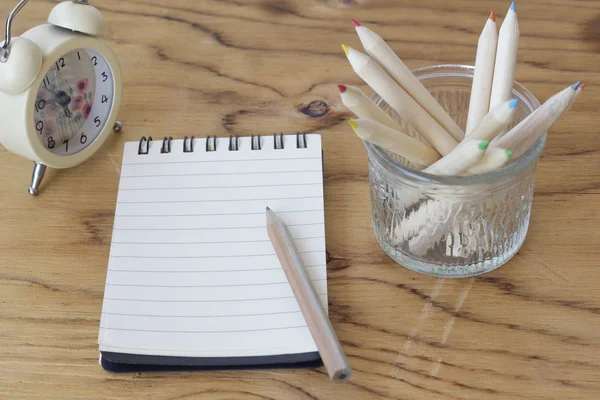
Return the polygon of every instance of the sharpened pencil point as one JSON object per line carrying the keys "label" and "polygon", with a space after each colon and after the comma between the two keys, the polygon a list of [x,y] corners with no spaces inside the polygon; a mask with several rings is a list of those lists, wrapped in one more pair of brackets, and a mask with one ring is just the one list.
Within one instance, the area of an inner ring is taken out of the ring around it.
{"label": "sharpened pencil point", "polygon": [[269,211],[271,211],[270,207],[267,206],[266,209],[267,213]]}
{"label": "sharpened pencil point", "polygon": [[349,51],[349,46],[345,45],[346,44],[342,44],[342,48],[343,48],[345,54],[348,55]]}
{"label": "sharpened pencil point", "polygon": [[581,81],[579,81],[575,82],[572,86],[571,84],[571,88],[575,91],[580,87],[581,83]]}
{"label": "sharpened pencil point", "polygon": [[488,141],[481,141],[479,144],[479,148],[482,150],[486,150],[490,142]]}
{"label": "sharpened pencil point", "polygon": [[510,109],[514,109],[518,106],[519,100],[516,98],[510,99],[508,104]]}
{"label": "sharpened pencil point", "polygon": [[348,122],[351,127],[352,127],[354,131],[355,130],[358,128],[358,124],[353,120],[349,120]]}
{"label": "sharpened pencil point", "polygon": [[586,84],[584,81],[582,84],[581,82],[579,89],[583,90],[586,86]]}
{"label": "sharpened pencil point", "polygon": [[495,22],[496,20],[495,13],[493,10],[490,14],[489,19]]}
{"label": "sharpened pencil point", "polygon": [[513,151],[507,150],[505,150],[505,154],[507,158],[511,158],[513,155]]}
{"label": "sharpened pencil point", "polygon": [[516,4],[514,1],[511,3],[510,10],[513,10],[514,12],[518,11],[516,9]]}
{"label": "sharpened pencil point", "polygon": [[354,27],[358,27],[362,25],[357,21],[353,19],[352,18],[352,23]]}
{"label": "sharpened pencil point", "polygon": [[347,88],[345,85],[338,85],[339,92],[342,93],[346,92]]}

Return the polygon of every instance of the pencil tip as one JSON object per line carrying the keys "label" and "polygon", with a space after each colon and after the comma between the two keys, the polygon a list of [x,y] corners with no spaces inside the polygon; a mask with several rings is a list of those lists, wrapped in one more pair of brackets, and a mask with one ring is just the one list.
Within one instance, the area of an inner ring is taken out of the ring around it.
{"label": "pencil tip", "polygon": [[519,101],[517,98],[512,98],[514,99],[509,100],[508,105],[509,105],[509,109],[513,109],[517,108]]}
{"label": "pencil tip", "polygon": [[586,86],[586,83],[584,82],[580,84],[579,89],[583,90]]}
{"label": "pencil tip", "polygon": [[496,20],[495,13],[493,10],[490,14],[489,19],[495,22]]}
{"label": "pencil tip", "polygon": [[359,22],[353,19],[352,18],[352,23],[354,27],[359,27],[362,25]]}
{"label": "pencil tip", "polygon": [[343,44],[342,43],[342,47],[343,49],[345,54],[348,55],[349,51],[349,47],[347,45]]}
{"label": "pencil tip", "polygon": [[572,86],[571,84],[571,88],[575,91],[580,87],[581,83],[581,81],[579,81],[575,82]]}
{"label": "pencil tip", "polygon": [[267,206],[266,209],[267,212],[270,212],[271,211],[270,207]]}
{"label": "pencil tip", "polygon": [[346,92],[347,88],[345,85],[338,85],[339,92],[342,93]]}
{"label": "pencil tip", "polygon": [[358,124],[353,120],[349,120],[348,122],[351,127],[352,127],[354,131],[355,130],[358,128]]}
{"label": "pencil tip", "polygon": [[505,150],[505,154],[507,158],[511,158],[513,155],[513,151],[507,150]]}
{"label": "pencil tip", "polygon": [[515,12],[517,11],[516,8],[516,3],[514,1],[511,3],[510,10],[511,10]]}
{"label": "pencil tip", "polygon": [[479,146],[480,149],[482,150],[486,150],[490,142],[488,141],[480,141]]}

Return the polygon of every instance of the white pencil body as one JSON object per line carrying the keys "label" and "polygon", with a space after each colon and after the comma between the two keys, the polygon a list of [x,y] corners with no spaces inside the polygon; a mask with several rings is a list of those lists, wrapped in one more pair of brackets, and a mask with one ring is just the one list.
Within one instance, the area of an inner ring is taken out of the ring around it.
{"label": "white pencil body", "polygon": [[512,150],[516,159],[527,151],[561,116],[570,106],[578,88],[568,87],[553,96],[526,118],[502,137],[494,141],[493,146]]}
{"label": "white pencil body", "polygon": [[440,154],[436,150],[422,142],[414,138],[392,129],[378,122],[371,120],[359,120],[350,120],[349,123],[359,137],[364,140],[372,143],[404,157],[410,161],[425,166],[429,166],[441,158]]}
{"label": "white pencil body", "polygon": [[444,157],[424,170],[423,172],[439,175],[457,175],[473,166],[481,160],[489,143],[488,141],[480,141],[474,140],[462,143],[458,146],[449,154]]}
{"label": "white pencil body", "polygon": [[512,158],[513,152],[505,149],[495,147],[491,147],[486,150],[484,155],[480,161],[472,167],[463,173],[463,175],[475,175],[482,174],[496,170],[501,168],[507,164],[510,160]]}
{"label": "white pencil body", "polygon": [[477,126],[486,115],[490,109],[490,100],[498,36],[496,22],[489,18],[488,19],[480,36],[478,43],[474,75],[471,92],[466,129],[465,134],[469,135],[472,130]]}
{"label": "white pencil body", "polygon": [[490,101],[490,110],[494,108],[503,102],[508,100],[512,97],[512,93],[520,34],[516,10],[513,3],[506,16],[500,29],[497,48]]}
{"label": "white pencil body", "polygon": [[492,140],[503,131],[507,129],[514,119],[518,103],[518,99],[512,99],[502,103],[484,116],[484,117],[479,123],[463,141],[463,142],[471,140]]}
{"label": "white pencil body", "polygon": [[391,116],[387,113],[372,100],[359,88],[352,86],[344,86],[345,90],[344,92],[340,92],[341,99],[344,105],[359,118],[367,120],[374,120],[390,128],[407,134],[400,125],[393,120]]}
{"label": "white pencil body", "polygon": [[423,136],[440,154],[445,155],[451,152],[453,148],[457,145],[457,141],[451,136],[385,72],[368,56],[348,47],[344,47],[348,59],[355,72],[399,114]]}
{"label": "white pencil body", "polygon": [[440,124],[442,128],[452,136],[457,141],[463,140],[464,134],[460,128],[452,118],[420,82],[411,71],[379,35],[363,26],[357,26],[356,31],[362,43],[365,50],[370,56],[374,60],[432,117]]}

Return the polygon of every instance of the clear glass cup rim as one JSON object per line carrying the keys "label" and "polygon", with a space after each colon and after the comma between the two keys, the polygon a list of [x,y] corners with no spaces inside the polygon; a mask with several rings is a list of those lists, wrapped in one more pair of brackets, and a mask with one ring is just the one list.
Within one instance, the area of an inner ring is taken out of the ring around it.
{"label": "clear glass cup rim", "polygon": [[[456,185],[487,184],[503,180],[517,175],[536,161],[544,147],[547,133],[546,131],[539,140],[524,154],[515,161],[497,170],[483,174],[470,176],[444,176],[428,174],[404,165],[389,156],[379,147],[371,143],[363,141],[369,154],[369,158],[373,159],[383,167],[393,173],[415,181],[447,185]],[[438,77],[464,77],[473,78],[474,66],[455,64],[441,64],[423,67],[412,70],[419,80]],[[519,92],[517,96],[521,102],[525,100],[534,110],[541,106],[539,100],[521,83],[514,81],[513,87],[517,87]],[[379,98],[377,94],[373,93],[371,98]]]}

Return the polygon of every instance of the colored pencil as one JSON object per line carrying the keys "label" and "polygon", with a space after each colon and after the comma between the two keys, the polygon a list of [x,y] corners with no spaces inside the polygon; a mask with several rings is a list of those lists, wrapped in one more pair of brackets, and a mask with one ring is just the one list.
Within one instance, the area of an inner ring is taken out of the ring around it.
{"label": "colored pencil", "polygon": [[349,120],[350,125],[358,136],[365,141],[375,144],[385,149],[404,157],[410,161],[424,166],[428,166],[438,161],[441,157],[439,153],[434,149],[421,141],[390,128],[380,123],[373,120],[358,120]]}
{"label": "colored pencil", "polygon": [[464,136],[463,132],[453,119],[435,99],[427,89],[422,85],[418,79],[379,35],[352,19],[353,24],[365,50],[370,57],[382,67],[385,72],[392,78],[447,132],[457,141],[462,140]]}
{"label": "colored pencil", "polygon": [[461,143],[471,140],[492,140],[499,134],[507,129],[513,120],[518,106],[518,99],[516,98],[502,103],[491,111],[490,111]]}
{"label": "colored pencil", "polygon": [[343,104],[358,117],[362,119],[368,119],[376,121],[390,128],[403,133],[406,134],[404,130],[398,123],[393,120],[391,116],[387,113],[363,92],[360,88],[347,85],[338,85],[341,99]]}
{"label": "colored pencil", "polygon": [[419,132],[440,154],[445,155],[450,153],[455,146],[459,143],[447,132],[443,128],[374,61],[368,56],[343,44],[342,46],[352,67],[359,77],[373,89],[377,93],[403,118]]}
{"label": "colored pencil", "polygon": [[304,264],[301,256],[286,225],[268,206],[266,212],[266,223],[268,235],[297,301],[331,380],[340,383],[350,380],[352,376],[352,371],[342,347],[328,317],[327,313],[323,307]]}
{"label": "colored pencil", "polygon": [[570,107],[582,82],[576,82],[553,96],[522,121],[505,135],[495,140],[492,146],[508,149],[514,151],[514,157],[517,158],[524,154],[564,113]]}
{"label": "colored pencil", "polygon": [[520,34],[515,2],[513,1],[500,29],[496,54],[492,88],[490,99],[490,110],[496,107],[501,103],[508,100],[512,97],[512,90],[513,86]]}
{"label": "colored pencil", "polygon": [[481,160],[489,144],[489,141],[483,141],[473,140],[462,143],[458,146],[450,153],[424,170],[422,171],[430,174],[443,175],[457,175],[473,166]]}
{"label": "colored pencil", "polygon": [[496,147],[489,147],[480,161],[472,167],[461,174],[464,175],[473,175],[482,174],[499,169],[506,165],[510,160],[513,155],[512,151]]}
{"label": "colored pencil", "polygon": [[468,136],[472,130],[477,126],[486,115],[490,109],[490,100],[498,37],[498,32],[494,12],[492,11],[487,21],[479,38],[476,57],[474,74],[469,105],[467,123],[465,132]]}

